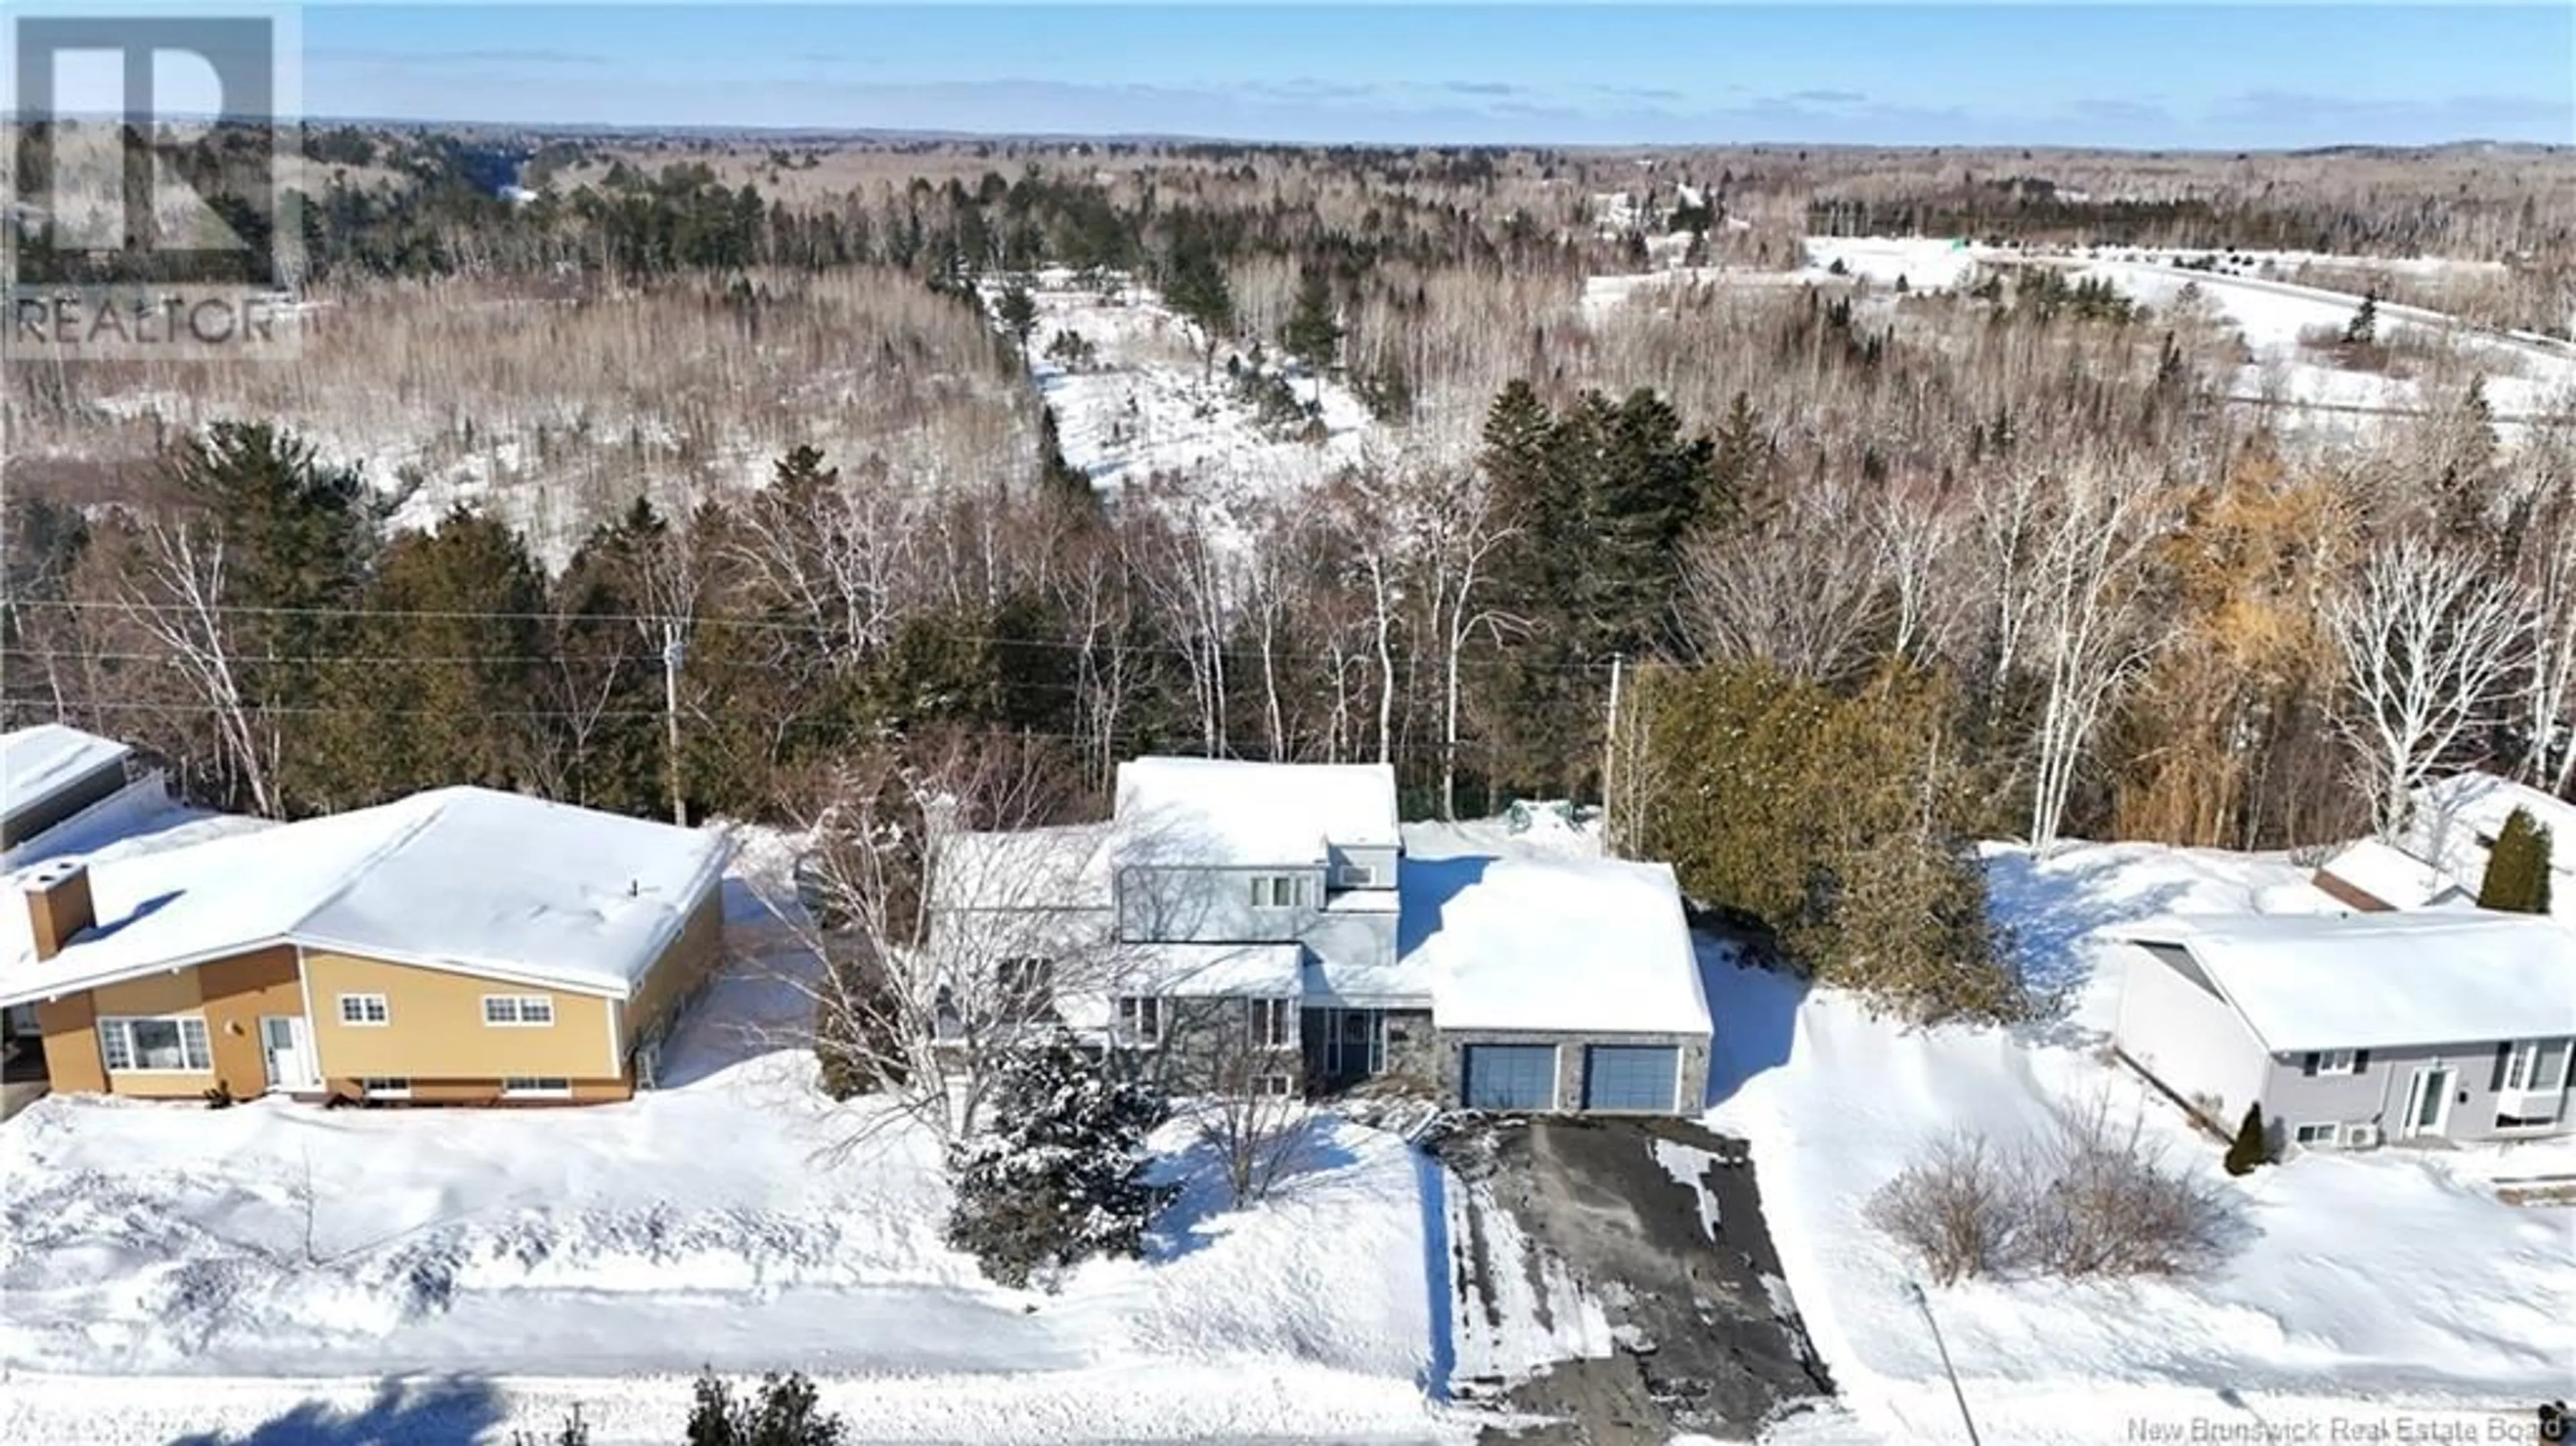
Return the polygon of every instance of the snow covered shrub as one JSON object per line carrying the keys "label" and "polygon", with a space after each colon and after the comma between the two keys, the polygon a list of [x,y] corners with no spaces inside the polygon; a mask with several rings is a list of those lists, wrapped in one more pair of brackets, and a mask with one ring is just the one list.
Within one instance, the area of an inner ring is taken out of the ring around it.
{"label": "snow covered shrub", "polygon": [[686,1429],[685,1446],[841,1446],[847,1438],[846,1425],[837,1414],[821,1411],[815,1386],[800,1373],[765,1375],[756,1393],[737,1399],[723,1380],[707,1370],[695,1383],[695,1403]]}
{"label": "snow covered shrub", "polygon": [[1942,1136],[1921,1159],[1885,1185],[1867,1206],[1868,1220],[1917,1253],[1938,1283],[1949,1284],[1967,1277],[2001,1274],[2018,1261],[2029,1220],[2028,1192],[2016,1175],[2017,1162],[1981,1135],[1963,1130]]}
{"label": "snow covered shrub", "polygon": [[2143,1138],[2142,1121],[2123,1129],[2112,1124],[2105,1102],[2055,1108],[2047,1134],[2017,1147],[1998,1147],[1982,1134],[1964,1131],[1944,1137],[1871,1199],[1867,1217],[1917,1254],[1935,1279],[1945,1284],[1969,1277],[2049,1276],[2063,1278],[2189,1273],[2212,1262],[2224,1249],[2230,1210],[2222,1195],[2185,1165],[2168,1164],[2162,1149]]}
{"label": "snow covered shrub", "polygon": [[1019,1288],[1089,1257],[1141,1255],[1144,1231],[1169,1194],[1144,1182],[1146,1136],[1169,1117],[1169,1104],[1152,1085],[1118,1074],[1112,1063],[1057,1041],[1016,1053],[1003,1062],[991,1128],[964,1141],[951,1151],[949,1165],[956,1198],[945,1231],[950,1245],[974,1255],[990,1279]]}

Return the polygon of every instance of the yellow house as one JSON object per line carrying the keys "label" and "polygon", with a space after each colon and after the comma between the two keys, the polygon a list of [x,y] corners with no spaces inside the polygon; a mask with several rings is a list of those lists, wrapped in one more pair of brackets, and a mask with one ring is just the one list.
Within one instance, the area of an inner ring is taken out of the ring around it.
{"label": "yellow house", "polygon": [[373,808],[155,849],[51,860],[17,876],[20,909],[0,909],[0,1005],[34,1004],[52,1089],[152,1097],[332,1095],[430,1104],[621,1100],[653,1080],[660,1044],[676,1012],[721,960],[722,836],[476,788],[449,788]]}

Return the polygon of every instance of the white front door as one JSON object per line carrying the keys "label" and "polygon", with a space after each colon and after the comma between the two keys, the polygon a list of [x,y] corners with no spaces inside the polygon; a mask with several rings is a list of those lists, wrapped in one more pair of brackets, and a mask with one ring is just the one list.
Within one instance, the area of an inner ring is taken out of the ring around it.
{"label": "white front door", "polygon": [[2454,1071],[2446,1066],[2430,1066],[2417,1069],[2413,1074],[2399,1131],[2400,1138],[2439,1136],[2443,1134],[2453,1092]]}
{"label": "white front door", "polygon": [[266,1016],[261,1019],[261,1030],[269,1087],[273,1090],[301,1090],[313,1088],[319,1083],[312,1074],[313,1058],[306,1021],[298,1016]]}

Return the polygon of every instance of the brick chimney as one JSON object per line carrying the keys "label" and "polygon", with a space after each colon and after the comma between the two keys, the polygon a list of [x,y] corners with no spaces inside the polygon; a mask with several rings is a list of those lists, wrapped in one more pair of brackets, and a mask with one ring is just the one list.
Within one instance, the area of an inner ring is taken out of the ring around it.
{"label": "brick chimney", "polygon": [[21,881],[21,890],[26,898],[35,959],[52,959],[69,940],[95,923],[94,905],[86,865],[77,859],[60,859],[44,863]]}

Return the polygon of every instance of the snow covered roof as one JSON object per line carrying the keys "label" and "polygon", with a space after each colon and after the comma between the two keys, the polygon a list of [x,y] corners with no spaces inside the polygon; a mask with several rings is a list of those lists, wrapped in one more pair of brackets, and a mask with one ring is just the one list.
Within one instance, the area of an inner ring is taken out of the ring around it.
{"label": "snow covered roof", "polygon": [[1009,830],[955,832],[944,841],[932,870],[934,904],[947,909],[1024,910],[1047,909],[1109,909],[1113,903],[1111,859],[1112,828],[1108,823],[1093,822]]}
{"label": "snow covered roof", "polygon": [[96,926],[75,937],[51,960],[35,961],[17,920],[0,967],[0,1003],[20,1002],[285,942],[622,998],[719,880],[729,848],[722,836],[476,788],[448,788],[375,807],[155,850],[106,853],[87,860]]}
{"label": "snow covered roof", "polygon": [[1287,997],[1300,991],[1302,946],[1292,942],[1261,944],[1201,943],[1172,942],[1121,946],[1129,961],[1127,977],[1136,992],[1189,997],[1234,996]]}
{"label": "snow covered roof", "polygon": [[2377,839],[2363,839],[2336,853],[2322,864],[2319,871],[2397,910],[2419,909],[2462,894],[2461,887],[2437,868]]}
{"label": "snow covered roof", "polygon": [[2576,1034],[2576,932],[2551,919],[2469,910],[2416,913],[2192,916],[2138,923],[2110,930],[2111,938],[2185,948],[2271,1052],[2439,1045]]}
{"label": "snow covered roof", "polygon": [[61,724],[40,724],[0,734],[0,808],[12,814],[28,805],[45,800],[77,780],[128,757],[132,750],[125,744]]}
{"label": "snow covered roof", "polygon": [[1149,756],[1119,765],[1116,809],[1122,856],[1133,860],[1138,853],[1193,864],[1321,864],[1329,844],[1352,848],[1395,848],[1400,839],[1393,767],[1383,764],[1292,764]]}
{"label": "snow covered roof", "polygon": [[1416,919],[1415,896],[1407,897],[1406,933],[1425,930],[1405,961],[1418,963],[1431,984],[1434,1024],[1443,1029],[1518,1029],[1577,1032],[1706,1034],[1711,1026],[1689,930],[1670,866],[1609,859],[1529,857],[1490,859],[1436,904],[1437,919]]}

